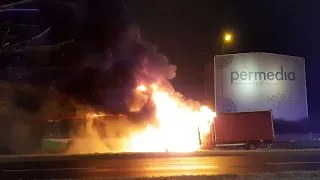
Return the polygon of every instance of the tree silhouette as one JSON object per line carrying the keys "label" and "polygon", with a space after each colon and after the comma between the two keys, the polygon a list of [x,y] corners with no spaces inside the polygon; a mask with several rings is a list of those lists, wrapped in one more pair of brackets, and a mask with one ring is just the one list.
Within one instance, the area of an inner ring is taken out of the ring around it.
{"label": "tree silhouette", "polygon": [[[66,114],[69,115],[75,112],[74,102],[86,104],[98,104],[105,101],[103,92],[109,88],[108,84],[114,84],[126,74],[121,67],[105,74],[101,72],[100,64],[105,64],[106,60],[107,49],[111,48],[117,40],[118,33],[125,29],[128,20],[123,16],[122,5],[117,1],[93,0],[27,0],[13,1],[6,0],[0,2],[0,71],[1,75],[0,82],[10,82],[14,88],[12,97],[13,111],[15,111],[15,118],[11,118],[7,128],[21,116],[31,117],[22,122],[28,122],[32,127],[39,141],[43,128],[45,118]],[[113,74],[118,72],[118,76]]]}

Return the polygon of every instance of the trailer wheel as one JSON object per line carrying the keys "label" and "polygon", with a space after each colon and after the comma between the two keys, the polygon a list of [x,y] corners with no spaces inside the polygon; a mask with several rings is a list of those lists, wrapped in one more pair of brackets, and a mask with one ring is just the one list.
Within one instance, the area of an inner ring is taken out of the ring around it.
{"label": "trailer wheel", "polygon": [[246,148],[246,149],[250,150],[254,150],[258,148],[258,144],[252,142],[250,143],[251,142],[247,143]]}

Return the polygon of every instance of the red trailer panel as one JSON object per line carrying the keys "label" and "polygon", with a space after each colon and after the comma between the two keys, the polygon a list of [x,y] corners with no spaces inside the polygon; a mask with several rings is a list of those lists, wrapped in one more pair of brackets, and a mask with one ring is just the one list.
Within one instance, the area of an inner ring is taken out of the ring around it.
{"label": "red trailer panel", "polygon": [[215,144],[240,143],[251,141],[258,141],[262,142],[267,141],[272,141],[274,137],[274,133],[272,116],[271,111],[260,111],[258,112],[248,112],[226,113],[221,113],[217,114],[217,116],[214,121],[214,134]]}

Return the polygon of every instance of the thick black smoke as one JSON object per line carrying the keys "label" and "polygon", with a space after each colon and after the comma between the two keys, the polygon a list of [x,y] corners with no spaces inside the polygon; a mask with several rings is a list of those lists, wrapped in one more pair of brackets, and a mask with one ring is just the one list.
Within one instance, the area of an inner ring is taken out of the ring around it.
{"label": "thick black smoke", "polygon": [[[101,71],[99,82],[103,88],[105,110],[108,112],[112,111],[127,115],[125,119],[112,120],[108,118],[108,122],[103,129],[107,133],[107,137],[112,138],[118,138],[117,142],[113,143],[109,146],[104,144],[101,138],[101,134],[92,126],[93,119],[87,122],[86,125],[76,131],[75,137],[83,135],[88,137],[89,141],[84,143],[83,140],[76,140],[68,152],[78,153],[118,151],[119,147],[122,152],[120,141],[127,142],[124,138],[128,138],[133,131],[140,131],[140,128],[146,124],[156,124],[155,118],[155,106],[151,97],[151,93],[145,93],[136,91],[136,87],[142,83],[147,86],[156,83],[169,90],[174,91],[168,80],[174,78],[176,69],[175,65],[170,65],[168,58],[164,55],[158,52],[155,46],[141,39],[139,28],[135,26],[131,26],[127,31],[124,31],[118,43],[112,48],[106,49],[105,59],[104,63],[94,67]],[[83,144],[89,144],[92,149],[88,148],[83,148]]]}
{"label": "thick black smoke", "polygon": [[[122,108],[125,107],[127,111],[129,111],[128,106],[137,99],[136,94],[133,93],[135,88],[140,84],[150,85],[156,82],[161,83],[163,87],[170,91],[174,91],[169,82],[169,80],[176,76],[176,66],[169,64],[168,58],[157,50],[156,46],[142,39],[139,28],[136,26],[132,26],[123,33],[119,41],[114,47],[107,50],[106,53],[106,60],[102,67],[101,81],[106,77],[113,79],[107,84],[108,90],[105,95],[105,102],[114,103],[118,100],[109,101],[114,97],[114,91],[118,92],[123,97],[119,97]],[[153,111],[152,101],[151,103],[149,97],[145,103],[145,107],[141,107],[141,113],[148,114],[148,111]]]}
{"label": "thick black smoke", "polygon": [[114,48],[107,50],[107,60],[103,70],[107,71],[112,69],[115,65],[119,63],[124,66],[130,65],[132,69],[131,73],[135,73],[139,76],[145,80],[150,81],[154,81],[161,78],[171,79],[175,77],[176,66],[169,64],[168,58],[164,55],[158,52],[156,46],[148,42],[141,39],[140,30],[137,26],[131,26],[128,30],[124,32],[121,39]]}

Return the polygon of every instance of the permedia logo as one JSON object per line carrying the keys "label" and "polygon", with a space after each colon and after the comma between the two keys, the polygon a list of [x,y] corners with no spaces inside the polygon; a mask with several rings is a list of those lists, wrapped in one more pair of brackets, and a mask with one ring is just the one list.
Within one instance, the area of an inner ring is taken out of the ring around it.
{"label": "permedia logo", "polygon": [[296,77],[296,76],[295,72],[285,72],[283,66],[280,66],[280,70],[273,72],[274,71],[264,72],[246,71],[232,71],[231,74],[231,84],[233,84],[238,83],[236,82],[240,80],[259,81],[263,81],[267,80],[271,81],[275,80],[282,81],[295,81]]}

